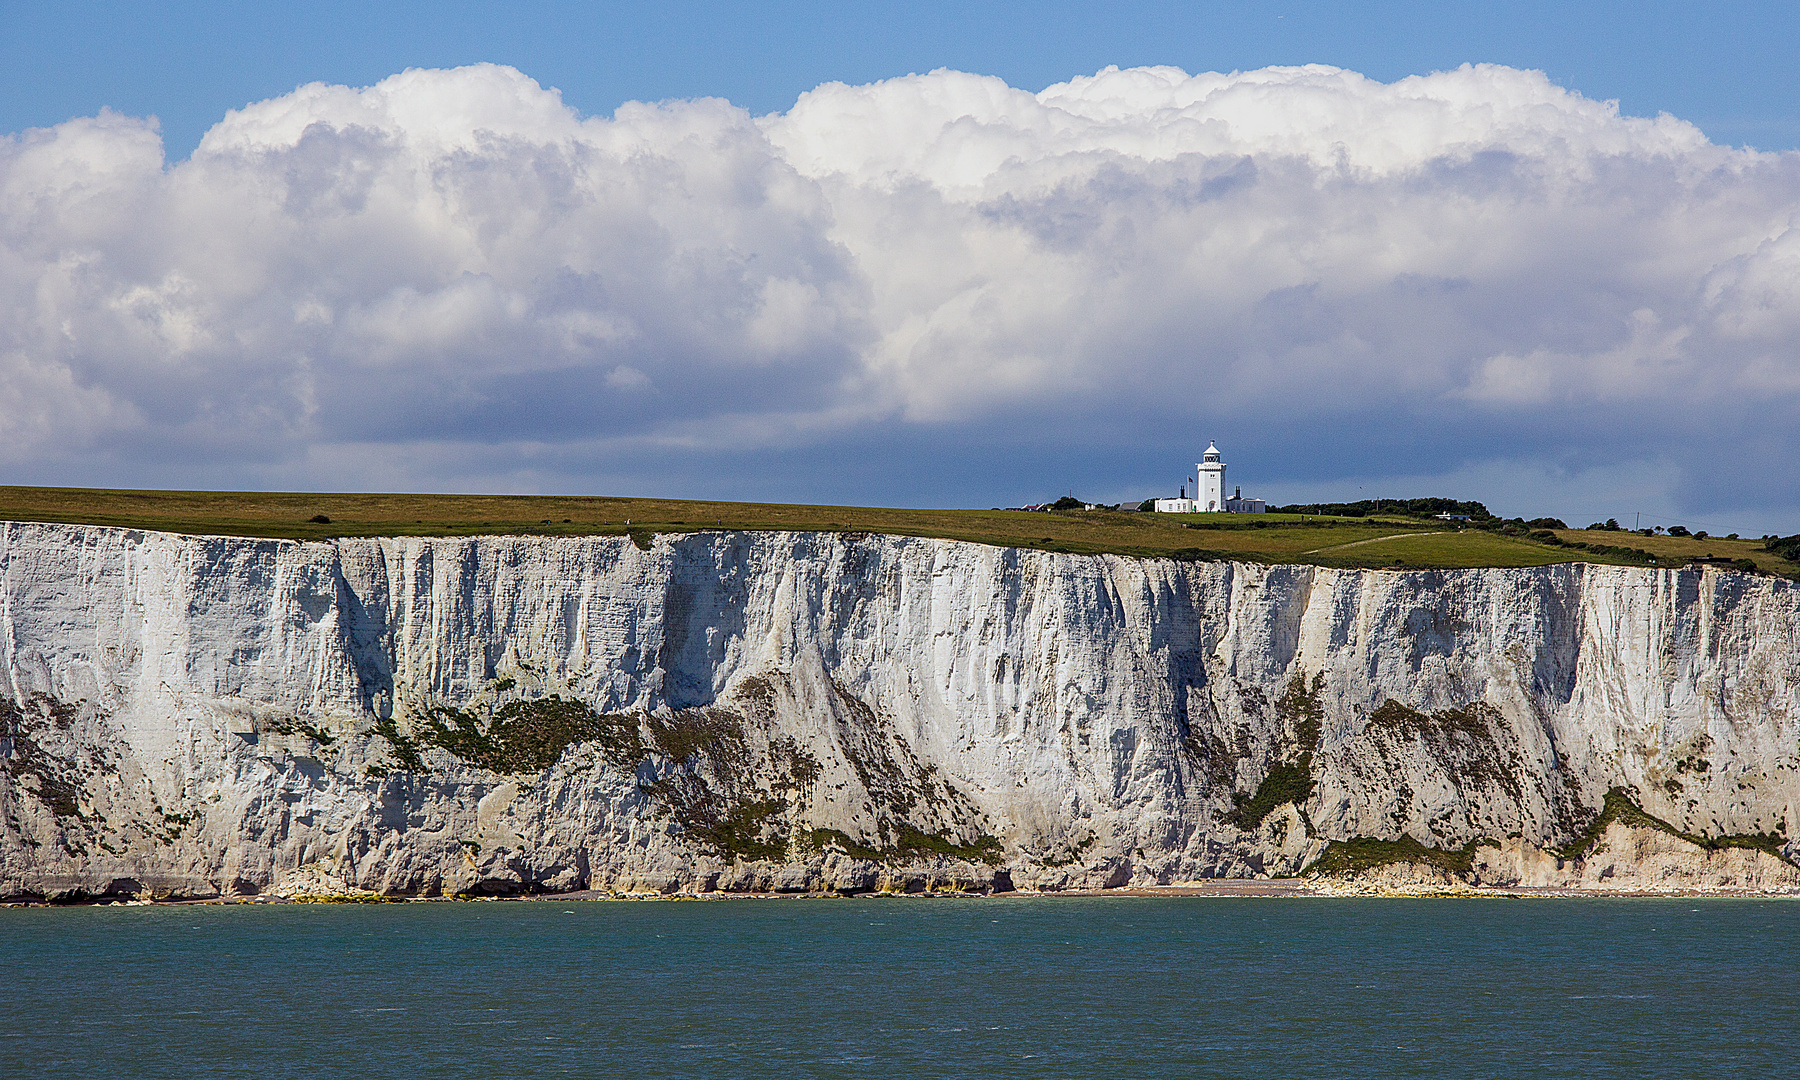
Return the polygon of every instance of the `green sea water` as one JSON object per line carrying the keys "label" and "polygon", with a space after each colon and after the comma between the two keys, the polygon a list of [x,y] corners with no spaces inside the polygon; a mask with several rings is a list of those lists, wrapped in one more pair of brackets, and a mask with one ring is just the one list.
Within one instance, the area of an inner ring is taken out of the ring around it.
{"label": "green sea water", "polygon": [[102,907],[0,910],[0,1075],[8,1077],[1505,1077],[1767,1077],[1800,1075],[1800,905],[1790,901],[1099,898],[991,898],[351,905]]}

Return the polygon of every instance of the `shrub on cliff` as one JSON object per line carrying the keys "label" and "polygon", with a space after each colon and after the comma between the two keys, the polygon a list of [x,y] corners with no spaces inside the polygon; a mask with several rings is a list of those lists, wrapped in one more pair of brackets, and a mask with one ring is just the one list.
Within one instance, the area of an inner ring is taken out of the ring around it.
{"label": "shrub on cliff", "polygon": [[1233,793],[1234,809],[1224,814],[1222,820],[1247,831],[1256,829],[1271,812],[1285,804],[1303,805],[1311,796],[1314,786],[1311,770],[1312,753],[1303,750],[1294,762],[1277,762],[1270,765],[1267,775],[1253,794]]}

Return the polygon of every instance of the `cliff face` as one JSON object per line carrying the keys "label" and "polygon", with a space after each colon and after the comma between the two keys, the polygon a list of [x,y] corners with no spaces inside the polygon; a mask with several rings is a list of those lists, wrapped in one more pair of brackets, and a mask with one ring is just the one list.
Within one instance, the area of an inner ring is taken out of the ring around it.
{"label": "cliff face", "polygon": [[657,538],[647,551],[622,538],[391,539],[296,543],[10,523],[0,536],[0,894],[485,890],[1101,886],[1329,869],[1380,875],[1401,855],[1414,870],[1481,882],[1780,888],[1800,884],[1788,827],[1800,827],[1800,587],[1732,572],[1568,565],[1526,570],[1375,572],[1076,556],[899,537],[734,532]]}

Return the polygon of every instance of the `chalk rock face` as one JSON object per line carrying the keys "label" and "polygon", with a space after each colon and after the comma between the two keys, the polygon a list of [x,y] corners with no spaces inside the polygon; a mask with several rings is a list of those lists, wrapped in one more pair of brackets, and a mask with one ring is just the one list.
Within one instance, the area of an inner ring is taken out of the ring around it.
{"label": "chalk rock face", "polygon": [[[883,535],[712,532],[658,537],[645,550],[625,538],[350,539],[317,543],[183,536],[97,527],[4,523],[0,538],[0,895],[367,890],[418,895],[462,891],[1092,887],[1298,872],[1354,838],[1412,842],[1438,853],[1477,851],[1479,880],[1602,885],[1609,880],[1763,889],[1792,887],[1800,750],[1800,587],[1738,572],[1565,565],[1533,569],[1387,572],[1068,555]],[[1652,844],[1609,832],[1574,852],[1613,789],[1665,827]],[[1723,857],[1678,836],[1756,838]]]}

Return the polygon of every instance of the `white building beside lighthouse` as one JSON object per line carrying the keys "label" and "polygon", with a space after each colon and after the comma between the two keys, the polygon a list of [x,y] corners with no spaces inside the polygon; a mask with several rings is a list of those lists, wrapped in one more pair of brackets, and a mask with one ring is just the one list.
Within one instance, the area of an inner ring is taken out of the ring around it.
{"label": "white building beside lighthouse", "polygon": [[1225,493],[1225,474],[1227,467],[1215,443],[1210,441],[1200,462],[1196,463],[1193,495],[1189,498],[1185,486],[1177,499],[1155,499],[1155,511],[1161,513],[1200,513],[1211,512],[1256,513],[1266,512],[1266,505],[1262,499],[1243,499],[1240,488],[1228,497]]}

